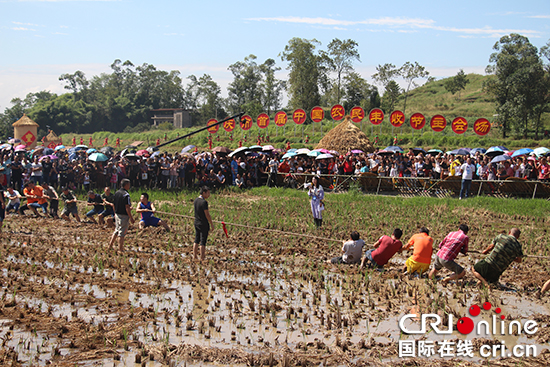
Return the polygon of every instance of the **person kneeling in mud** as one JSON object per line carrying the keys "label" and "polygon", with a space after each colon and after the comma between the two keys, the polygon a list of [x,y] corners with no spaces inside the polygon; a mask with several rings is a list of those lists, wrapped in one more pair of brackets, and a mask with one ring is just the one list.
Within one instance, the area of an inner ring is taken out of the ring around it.
{"label": "person kneeling in mud", "polygon": [[141,219],[139,223],[139,228],[143,229],[149,226],[159,227],[159,225],[165,227],[166,231],[170,231],[169,227],[167,223],[158,218],[154,217],[153,215],[156,211],[153,203],[149,201],[149,195],[146,193],[142,193],[140,201],[137,205],[136,210],[137,213],[141,214]]}
{"label": "person kneeling in mud", "polygon": [[431,257],[433,249],[433,240],[429,235],[429,230],[425,227],[421,227],[419,232],[411,237],[408,243],[404,248],[408,250],[413,246],[413,255],[407,259],[403,270],[403,274],[412,274],[416,272],[420,275],[428,271],[431,261]]}
{"label": "person kneeling in mud", "polygon": [[395,228],[391,236],[383,235],[374,245],[374,249],[368,250],[365,255],[361,263],[361,268],[367,266],[370,268],[383,268],[396,253],[402,251],[402,242],[399,240],[402,236],[402,230],[398,228]]}
{"label": "person kneeling in mud", "polygon": [[353,264],[361,262],[362,252],[363,246],[365,245],[364,241],[360,239],[360,235],[357,231],[353,231],[350,235],[351,239],[347,241],[343,241],[342,251],[343,255],[332,259],[327,261],[328,263],[337,264]]}

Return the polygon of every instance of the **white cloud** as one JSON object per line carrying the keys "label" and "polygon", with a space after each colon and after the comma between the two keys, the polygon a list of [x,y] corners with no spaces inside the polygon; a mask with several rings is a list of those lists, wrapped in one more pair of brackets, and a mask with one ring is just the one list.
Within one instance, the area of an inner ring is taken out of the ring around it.
{"label": "white cloud", "polygon": [[335,26],[368,25],[380,26],[391,28],[428,29],[447,32],[460,33],[467,35],[476,35],[490,37],[498,37],[512,33],[519,33],[528,36],[536,37],[540,35],[539,31],[527,29],[494,29],[488,26],[480,28],[465,28],[437,26],[435,21],[431,19],[396,17],[387,17],[368,19],[358,21],[344,20],[317,17],[316,18],[288,16],[286,17],[278,17],[248,18],[244,20],[255,21],[280,22],[287,23],[303,24],[315,26],[323,25],[324,26]]}
{"label": "white cloud", "polygon": [[29,23],[24,23],[20,22],[12,21],[13,24],[27,26],[32,26],[37,27],[40,25]]}
{"label": "white cloud", "polygon": [[529,18],[544,19],[550,19],[550,15],[537,15],[533,16],[526,16]]}
{"label": "white cloud", "polygon": [[13,27],[10,29],[17,31],[35,31],[37,30],[29,28],[23,27]]}

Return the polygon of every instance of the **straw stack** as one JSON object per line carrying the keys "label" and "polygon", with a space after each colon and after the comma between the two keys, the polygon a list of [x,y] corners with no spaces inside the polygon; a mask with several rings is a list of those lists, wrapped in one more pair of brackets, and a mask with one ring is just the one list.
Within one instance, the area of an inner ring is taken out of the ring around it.
{"label": "straw stack", "polygon": [[352,123],[350,116],[346,116],[344,121],[328,132],[319,142],[315,149],[321,149],[334,150],[342,154],[344,154],[351,150],[358,149],[366,153],[374,152],[374,148],[365,133],[362,132],[357,126]]}

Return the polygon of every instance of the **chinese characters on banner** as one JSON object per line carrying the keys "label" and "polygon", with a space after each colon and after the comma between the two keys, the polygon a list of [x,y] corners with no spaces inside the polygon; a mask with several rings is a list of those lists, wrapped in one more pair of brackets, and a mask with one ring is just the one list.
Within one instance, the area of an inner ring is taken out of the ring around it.
{"label": "chinese characters on banner", "polygon": [[306,118],[306,112],[302,109],[296,109],[293,113],[292,118],[295,123],[299,125],[303,124],[305,122]]}
{"label": "chinese characters on banner", "polygon": [[310,116],[313,122],[319,122],[323,120],[324,116],[324,110],[320,107],[314,107],[311,111]]}
{"label": "chinese characters on banner", "polygon": [[462,134],[466,132],[468,125],[467,121],[465,118],[461,117],[456,117],[452,122],[452,130],[457,134]]}
{"label": "chinese characters on banner", "polygon": [[398,110],[395,110],[390,116],[390,122],[394,127],[398,127],[402,126],[405,121],[405,116],[403,112]]}
{"label": "chinese characters on banner", "polygon": [[422,129],[425,126],[426,120],[423,114],[419,113],[414,113],[410,118],[410,124],[413,129],[418,130]]}
{"label": "chinese characters on banner", "polygon": [[350,112],[351,118],[351,119],[354,123],[358,123],[362,121],[364,119],[365,115],[363,108],[356,106],[357,107],[353,107]]}
{"label": "chinese characters on banner", "polygon": [[441,115],[436,115],[431,118],[430,125],[433,131],[438,132],[440,132],[444,130],[447,124],[446,118]]}
{"label": "chinese characters on banner", "polygon": [[225,131],[230,132],[234,130],[236,124],[234,119],[229,119],[231,120],[228,120],[223,123],[223,128],[224,126]]}
{"label": "chinese characters on banner", "polygon": [[384,113],[381,109],[377,108],[375,108],[371,110],[369,114],[369,120],[372,124],[377,125],[381,124],[384,118]]}
{"label": "chinese characters on banner", "polygon": [[281,127],[286,125],[288,118],[286,112],[282,111],[280,111],[276,113],[274,121],[277,126]]}
{"label": "chinese characters on banner", "polygon": [[[491,131],[491,124],[487,118],[478,118],[473,125],[473,131],[480,136],[485,136]],[[435,132],[441,132],[447,127],[447,121],[445,117],[441,115],[434,115],[430,120],[430,127]],[[464,134],[468,128],[468,121],[463,117],[456,117],[451,124],[452,131],[457,134]],[[426,124],[426,117],[421,113],[414,113],[410,118],[410,124],[413,129],[418,130],[422,129]],[[380,125],[383,121],[385,116],[383,111],[379,108],[374,108],[369,112],[368,117],[369,121],[374,125]],[[391,113],[390,118],[391,125],[395,127],[401,127],[405,122],[405,116],[402,111],[396,110]],[[351,119],[354,123],[360,123],[365,117],[365,111],[359,106],[355,106],[349,111]],[[304,124],[307,118],[307,112],[302,109],[296,109],[292,114],[292,121],[298,125]],[[345,110],[343,106],[339,105],[334,105],[330,111],[331,117],[334,121],[339,121],[343,119],[345,115]],[[275,113],[274,122],[278,127],[282,127],[286,125],[289,119],[287,113],[283,111]],[[324,118],[324,110],[318,106],[312,109],[310,113],[311,120],[314,122],[321,122]],[[245,115],[240,118],[239,124],[242,130],[248,130],[252,128],[253,120],[249,115]],[[269,116],[265,113],[261,113],[256,120],[258,127],[262,129],[266,129],[270,122]],[[231,132],[237,127],[237,123],[234,119],[230,119],[222,124],[225,131]],[[23,142],[30,146],[37,138],[29,130],[22,138]],[[210,126],[219,122],[215,119],[210,119],[207,123],[209,133],[213,134],[217,133],[219,129],[219,125],[211,127]]]}
{"label": "chinese characters on banner", "polygon": [[240,123],[241,129],[246,131],[250,129],[252,126],[252,119],[249,115],[245,115],[240,118]]}
{"label": "chinese characters on banner", "polygon": [[270,121],[269,116],[265,113],[261,113],[257,118],[257,124],[259,128],[264,129],[268,127]]}
{"label": "chinese characters on banner", "polygon": [[340,121],[344,117],[345,113],[345,110],[343,106],[339,105],[334,105],[331,109],[331,118],[336,121]]}
{"label": "chinese characters on banner", "polygon": [[479,135],[482,136],[486,135],[490,130],[491,126],[490,122],[486,119],[485,118],[481,118],[477,120],[476,120],[473,127],[474,132]]}
{"label": "chinese characters on banner", "polygon": [[459,338],[457,342],[445,340],[441,341],[427,341],[405,340],[399,340],[398,349],[398,355],[400,358],[411,357],[413,358],[418,357],[423,357],[428,358],[437,355],[441,358],[450,357],[474,357],[474,346],[471,340],[461,340]]}
{"label": "chinese characters on banner", "polygon": [[[207,129],[209,133],[213,134],[218,132],[219,126],[220,125],[216,125],[216,126],[211,127]],[[211,119],[207,121],[207,126],[210,126],[217,123],[218,121],[215,119]]]}

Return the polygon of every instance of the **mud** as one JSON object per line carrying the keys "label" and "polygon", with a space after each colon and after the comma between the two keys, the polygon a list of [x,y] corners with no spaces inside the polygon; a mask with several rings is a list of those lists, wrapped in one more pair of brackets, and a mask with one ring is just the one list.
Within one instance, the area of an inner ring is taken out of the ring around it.
{"label": "mud", "polygon": [[[513,366],[528,362],[529,366],[549,365],[550,311],[548,297],[537,298],[535,292],[548,278],[548,258],[531,258],[520,264],[514,264],[501,278],[503,287],[484,290],[477,287],[472,277],[445,286],[420,278],[400,275],[405,256],[396,256],[384,271],[361,271],[355,266],[326,265],[318,255],[334,253],[335,245],[309,239],[292,239],[271,234],[234,232],[229,239],[215,237],[215,245],[207,248],[207,259],[204,263],[192,262],[191,225],[184,224],[167,233],[158,230],[130,231],[124,255],[105,249],[112,231],[88,223],[82,224],[10,216],[6,219],[0,252],[0,366],[84,365],[169,366],[220,365],[245,366],[391,365],[472,366],[487,362],[478,353],[472,358],[398,358],[398,340],[428,339],[471,340],[475,346],[503,342],[509,347],[518,344],[535,344],[539,356],[528,358],[490,358],[491,366]],[[452,314],[455,320],[466,315],[469,305],[487,302],[501,309],[508,320],[536,320],[540,326],[536,335],[464,336],[457,332],[445,337],[432,335],[421,337],[403,334],[398,327],[398,319],[406,313],[436,313],[446,320]],[[457,261],[470,267],[480,256],[472,254]],[[529,218],[506,218],[508,224],[525,223]]]}

